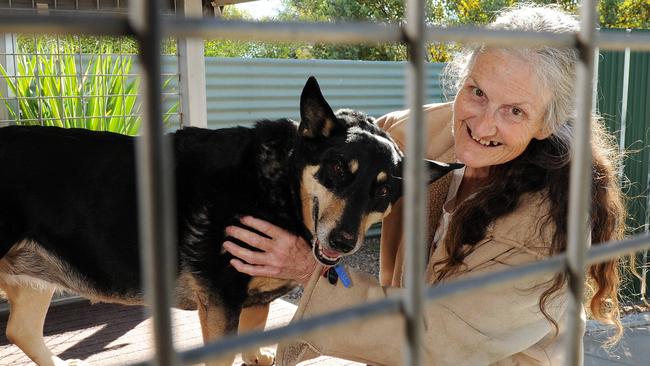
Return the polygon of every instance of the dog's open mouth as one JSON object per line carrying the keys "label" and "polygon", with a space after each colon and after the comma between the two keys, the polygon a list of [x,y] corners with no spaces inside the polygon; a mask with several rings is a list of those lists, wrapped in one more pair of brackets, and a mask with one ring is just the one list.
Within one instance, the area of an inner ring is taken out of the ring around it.
{"label": "dog's open mouth", "polygon": [[341,254],[335,251],[328,249],[322,247],[319,241],[316,238],[313,244],[313,253],[317,260],[321,263],[328,266],[334,266],[339,262],[341,258]]}
{"label": "dog's open mouth", "polygon": [[340,260],[342,256],[339,252],[323,247],[318,239],[318,218],[319,210],[318,199],[315,197],[313,197],[312,202],[312,216],[314,224],[314,230],[312,248],[313,254],[316,259],[322,264],[328,266],[333,266],[337,264]]}

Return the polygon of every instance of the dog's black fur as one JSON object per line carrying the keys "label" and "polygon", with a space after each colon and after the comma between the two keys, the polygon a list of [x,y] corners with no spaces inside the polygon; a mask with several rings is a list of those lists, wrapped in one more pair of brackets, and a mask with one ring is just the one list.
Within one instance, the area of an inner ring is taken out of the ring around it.
{"label": "dog's black fur", "polygon": [[[253,128],[232,128],[217,130],[185,128],[170,135],[174,145],[178,236],[178,267],[169,271],[176,271],[178,306],[191,309],[201,302],[223,309],[227,331],[235,330],[242,307],[267,303],[295,286],[291,281],[279,281],[270,287],[250,288],[251,277],[235,270],[228,262],[232,257],[220,248],[225,238],[224,229],[244,214],[261,218],[302,236],[315,246],[314,253],[322,263],[331,264],[357,249],[369,224],[367,217],[381,218],[401,194],[401,170],[403,155],[387,134],[378,128],[371,117],[349,110],[333,113],[321,94],[315,79],[310,77],[301,96],[301,124],[289,120],[261,121]],[[14,127],[0,128],[0,283],[20,283],[16,276],[39,279],[60,288],[102,301],[140,303],[142,298],[138,241],[138,227],[133,138],[115,134],[77,129]],[[69,276],[54,272],[45,264],[29,268],[28,263],[57,261]],[[458,166],[436,165],[433,179]],[[319,250],[324,248],[330,257],[324,257]],[[40,258],[30,262],[26,255]]]}

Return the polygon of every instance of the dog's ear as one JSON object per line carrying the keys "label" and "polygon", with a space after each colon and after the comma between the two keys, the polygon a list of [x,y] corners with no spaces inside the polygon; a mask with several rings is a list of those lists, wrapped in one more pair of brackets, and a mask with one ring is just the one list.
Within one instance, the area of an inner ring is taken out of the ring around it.
{"label": "dog's ear", "polygon": [[317,138],[322,137],[326,138],[335,133],[337,129],[343,127],[336,117],[328,103],[325,101],[315,77],[311,76],[307,81],[302,92],[300,102],[300,110],[301,120],[299,128],[300,135],[309,138]]}
{"label": "dog's ear", "polygon": [[[426,164],[428,169],[429,175],[428,183],[432,183],[451,171],[457,169],[464,167],[464,164],[458,163],[445,163],[439,162],[432,160],[425,159]],[[404,157],[400,163],[399,170],[399,179],[403,179],[403,169],[406,159]]]}
{"label": "dog's ear", "polygon": [[453,170],[458,169],[464,167],[464,164],[458,163],[445,163],[439,162],[432,160],[425,159],[429,172],[429,184],[437,180],[449,172]]}

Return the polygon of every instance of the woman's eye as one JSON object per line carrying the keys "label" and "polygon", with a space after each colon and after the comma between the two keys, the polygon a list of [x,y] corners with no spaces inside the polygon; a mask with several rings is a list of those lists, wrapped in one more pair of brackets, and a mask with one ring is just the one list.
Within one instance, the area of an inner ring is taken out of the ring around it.
{"label": "woman's eye", "polygon": [[381,198],[384,198],[388,196],[389,195],[389,191],[388,187],[384,186],[377,188],[377,190],[376,195]]}
{"label": "woman's eye", "polygon": [[516,107],[513,107],[511,111],[514,116],[520,116],[524,113],[523,112],[520,108]]}
{"label": "woman's eye", "polygon": [[476,87],[472,87],[472,89],[471,91],[474,96],[482,98],[484,96],[484,92],[480,89]]}

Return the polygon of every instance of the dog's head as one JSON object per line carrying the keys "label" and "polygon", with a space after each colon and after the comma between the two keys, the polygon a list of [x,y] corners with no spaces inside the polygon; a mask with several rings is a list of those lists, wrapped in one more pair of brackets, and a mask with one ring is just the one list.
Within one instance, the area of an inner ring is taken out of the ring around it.
{"label": "dog's head", "polygon": [[[360,248],[366,231],[373,224],[378,222],[390,212],[392,206],[402,194],[402,168],[404,160],[403,154],[391,138],[374,124],[374,119],[362,113],[350,110],[340,110],[334,113],[322,95],[315,77],[310,77],[303,90],[300,105],[301,119],[295,153],[296,166],[300,173],[300,191],[303,220],[312,237],[313,252],[318,261],[326,265],[334,265],[342,257],[353,253]],[[462,166],[458,164],[446,164],[429,161],[431,180],[435,180],[452,170]]]}

